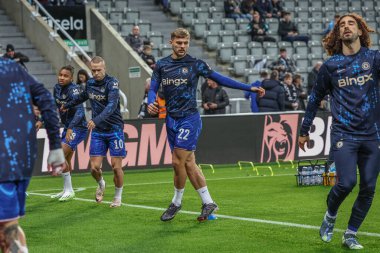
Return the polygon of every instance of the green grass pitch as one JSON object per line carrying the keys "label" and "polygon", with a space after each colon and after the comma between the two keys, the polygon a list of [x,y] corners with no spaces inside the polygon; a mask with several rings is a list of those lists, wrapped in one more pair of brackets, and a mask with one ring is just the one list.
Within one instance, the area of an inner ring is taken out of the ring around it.
{"label": "green grass pitch", "polygon": [[[182,252],[269,252],[348,252],[341,245],[342,232],[346,228],[351,208],[358,191],[357,186],[340,208],[334,238],[328,245],[320,240],[318,231],[325,209],[325,200],[330,187],[319,186],[297,187],[295,177],[296,170],[288,164],[280,167],[272,163],[274,176],[264,167],[259,169],[259,177],[248,165],[240,170],[238,165],[214,166],[215,174],[210,168],[204,167],[203,171],[207,179],[208,186],[214,200],[220,207],[217,220],[200,223],[195,220],[200,211],[201,205],[199,196],[188,181],[185,190],[182,212],[178,213],[175,219],[166,223],[160,221],[160,215],[169,204],[173,195],[172,169],[126,171],[122,207],[115,209],[108,207],[114,192],[111,172],[103,174],[107,184],[104,203],[96,204],[94,198],[96,184],[90,174],[75,174],[72,179],[76,191],[76,199],[65,203],[50,199],[49,195],[60,191],[62,186],[62,177],[34,177],[28,189],[26,216],[19,221],[26,232],[29,252],[63,252]],[[380,252],[380,199],[376,195],[372,207],[360,230],[359,240],[364,246],[363,252]]]}

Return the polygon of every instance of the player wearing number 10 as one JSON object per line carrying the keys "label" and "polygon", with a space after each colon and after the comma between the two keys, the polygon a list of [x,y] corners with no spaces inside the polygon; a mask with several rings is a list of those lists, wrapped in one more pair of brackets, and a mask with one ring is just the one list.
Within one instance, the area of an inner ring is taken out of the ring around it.
{"label": "player wearing number 10", "polygon": [[162,85],[167,109],[166,126],[169,144],[172,151],[172,162],[174,169],[174,196],[171,203],[168,208],[161,217],[161,221],[167,221],[173,219],[181,207],[182,198],[187,177],[199,194],[203,202],[202,211],[197,221],[205,221],[218,207],[213,201],[208,190],[204,176],[196,164],[194,152],[196,148],[197,141],[201,131],[202,125],[201,119],[197,108],[196,97],[196,93],[199,76],[211,79],[221,85],[237,89],[258,92],[261,97],[265,93],[264,89],[249,86],[226,77],[212,70],[204,61],[194,58],[187,54],[190,40],[190,33],[181,27],[172,32],[170,42],[173,51],[171,55],[160,60],[157,64],[152,76],[151,85],[148,95],[148,112],[153,115],[158,113],[158,106],[154,103],[159,86]]}
{"label": "player wearing number 10", "polygon": [[95,195],[95,199],[98,203],[102,201],[105,189],[105,181],[103,180],[101,166],[108,149],[109,149],[111,158],[111,165],[114,173],[115,193],[113,201],[109,207],[119,207],[121,204],[121,199],[123,187],[123,180],[122,159],[126,156],[126,152],[124,144],[124,136],[123,129],[124,125],[120,111],[120,105],[118,80],[106,74],[106,69],[104,60],[100,56],[96,56],[90,61],[93,78],[89,79],[86,86],[85,91],[80,94],[75,98],[61,107],[61,110],[65,110],[90,99],[92,110],[92,118],[87,125],[88,129],[92,131],[91,135],[90,154],[90,163],[92,176],[98,183],[98,187]]}

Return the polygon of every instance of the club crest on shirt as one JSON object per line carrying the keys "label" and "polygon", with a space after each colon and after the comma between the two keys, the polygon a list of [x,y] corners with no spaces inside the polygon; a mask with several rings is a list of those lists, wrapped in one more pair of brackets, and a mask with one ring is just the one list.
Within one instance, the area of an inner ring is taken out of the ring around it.
{"label": "club crest on shirt", "polygon": [[188,73],[188,69],[189,68],[186,67],[182,68],[182,72],[183,74],[187,74]]}
{"label": "club crest on shirt", "polygon": [[343,141],[338,141],[336,144],[337,149],[338,148],[342,148],[343,146]]}
{"label": "club crest on shirt", "polygon": [[62,96],[62,99],[66,99],[67,97],[64,93]]}
{"label": "club crest on shirt", "polygon": [[113,89],[118,89],[118,82],[114,82],[112,88]]}
{"label": "club crest on shirt", "polygon": [[370,68],[370,64],[367,62],[363,62],[362,65],[362,69],[365,70],[369,70]]}
{"label": "club crest on shirt", "polygon": [[105,90],[105,88],[103,87],[99,90],[102,92],[106,91]]}

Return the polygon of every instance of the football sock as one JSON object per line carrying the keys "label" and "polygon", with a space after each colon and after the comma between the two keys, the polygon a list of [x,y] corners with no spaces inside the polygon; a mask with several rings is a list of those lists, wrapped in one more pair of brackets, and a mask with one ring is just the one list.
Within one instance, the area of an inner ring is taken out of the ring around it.
{"label": "football sock", "polygon": [[64,191],[68,191],[73,192],[72,184],[71,180],[71,176],[70,172],[64,172],[66,173],[62,173],[62,175],[64,182]]}
{"label": "football sock", "polygon": [[331,219],[336,219],[337,215],[335,214],[336,215],[332,215],[328,212],[330,211],[326,211],[326,215],[325,213],[326,217],[327,217]]}
{"label": "football sock", "polygon": [[213,201],[208,190],[207,186],[203,187],[197,190],[197,191],[199,194],[202,200],[202,203],[205,204],[213,203]]}
{"label": "football sock", "polygon": [[123,187],[120,188],[116,187],[115,188],[115,193],[114,198],[117,199],[121,200],[122,196]]}
{"label": "football sock", "polygon": [[172,200],[172,203],[176,205],[177,207],[180,206],[181,206],[181,204],[184,192],[184,189],[178,189],[174,187],[174,196]]}
{"label": "football sock", "polygon": [[348,227],[346,231],[345,232],[345,233],[350,234],[356,235],[358,230],[358,229],[350,225],[348,225]]}
{"label": "football sock", "polygon": [[105,188],[105,182],[102,176],[101,178],[98,182],[99,186],[103,189]]}

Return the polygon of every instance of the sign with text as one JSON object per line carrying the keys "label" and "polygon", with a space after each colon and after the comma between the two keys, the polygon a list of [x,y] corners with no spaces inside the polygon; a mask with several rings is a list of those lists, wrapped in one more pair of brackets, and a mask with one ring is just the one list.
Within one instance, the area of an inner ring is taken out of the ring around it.
{"label": "sign with text", "polygon": [[[303,114],[291,113],[285,114],[247,115],[224,115],[208,117],[202,117],[203,127],[201,135],[197,145],[196,156],[197,163],[218,164],[232,164],[238,161],[267,162],[274,162],[278,160],[319,159],[328,157],[330,146],[330,126],[332,121],[329,113],[318,113],[310,130],[310,144],[304,153],[298,146],[297,139],[300,125],[303,119]],[[138,169],[166,167],[171,167],[171,152],[168,142],[165,121],[156,119],[146,119],[142,120],[126,120],[124,125],[125,145],[127,154],[122,163],[123,169]],[[35,166],[34,175],[47,174],[47,158],[49,150],[46,130],[40,129],[37,134],[39,151]],[[89,161],[90,133],[88,137],[84,142],[79,144],[71,161],[75,172],[89,171]],[[103,161],[103,170],[111,170],[110,163],[110,155]]]}
{"label": "sign with text", "polygon": [[[83,42],[83,40],[87,40],[86,20],[85,5],[81,6],[46,6],[45,8],[49,13],[62,27],[74,40],[79,41],[83,44],[88,44]],[[50,27],[54,28],[53,22],[45,17],[43,17],[47,22]],[[65,38],[59,30],[58,33],[64,40]],[[43,12],[39,13],[44,16]]]}

